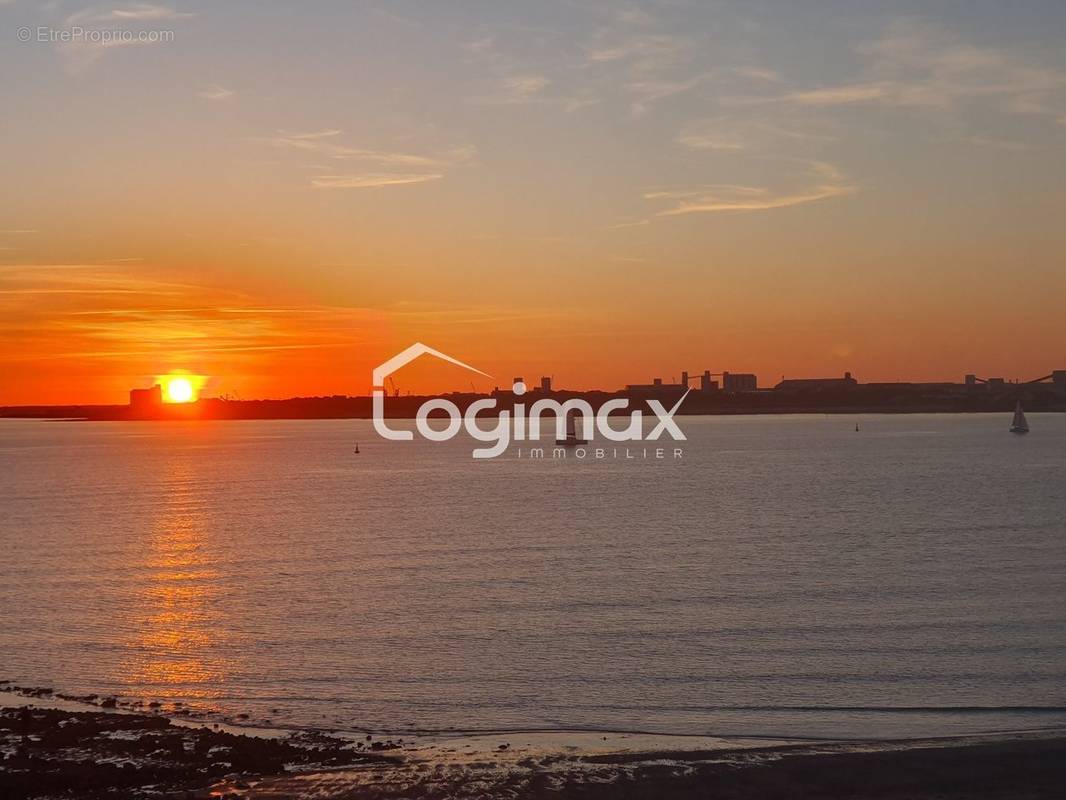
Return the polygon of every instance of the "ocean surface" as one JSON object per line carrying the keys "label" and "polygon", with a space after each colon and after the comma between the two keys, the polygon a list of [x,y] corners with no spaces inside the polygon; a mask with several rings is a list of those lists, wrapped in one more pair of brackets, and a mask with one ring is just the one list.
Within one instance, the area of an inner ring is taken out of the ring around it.
{"label": "ocean surface", "polygon": [[212,714],[281,726],[410,731],[572,728],[676,733],[817,736],[908,736],[1066,726],[1066,415],[1031,414],[1029,436],[1009,435],[1009,415],[683,417],[683,458],[528,459],[472,460],[470,441],[393,443],[378,439],[366,420],[178,423],[88,423],[0,420],[0,677],[21,684],[189,705]]}

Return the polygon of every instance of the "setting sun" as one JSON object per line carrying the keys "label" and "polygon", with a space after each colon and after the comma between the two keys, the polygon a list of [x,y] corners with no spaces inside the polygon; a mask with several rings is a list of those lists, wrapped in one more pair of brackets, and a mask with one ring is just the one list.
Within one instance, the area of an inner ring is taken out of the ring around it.
{"label": "setting sun", "polygon": [[166,397],[169,402],[179,403],[190,402],[193,398],[194,393],[192,385],[188,379],[179,377],[169,381],[166,386]]}
{"label": "setting sun", "polygon": [[201,382],[196,376],[179,374],[165,376],[160,379],[163,389],[163,400],[168,403],[188,403],[196,400]]}

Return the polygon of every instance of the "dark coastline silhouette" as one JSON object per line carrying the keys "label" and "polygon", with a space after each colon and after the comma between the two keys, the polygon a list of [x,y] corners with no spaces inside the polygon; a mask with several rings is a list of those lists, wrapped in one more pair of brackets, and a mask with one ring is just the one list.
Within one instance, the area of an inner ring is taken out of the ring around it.
{"label": "dark coastline silhouette", "polygon": [[[1029,412],[1066,412],[1066,371],[1058,371],[1042,379],[1025,383],[861,383],[848,379],[785,380],[772,389],[755,389],[743,391],[692,390],[677,413],[681,415],[832,413],[954,413],[1011,412],[1021,400]],[[355,419],[372,419],[372,397],[340,395],[253,400],[203,398],[191,403],[163,403],[152,389],[132,391],[130,405],[44,405],[0,407],[0,418],[26,418],[104,420]],[[596,407],[611,399],[629,399],[634,402],[653,397],[672,404],[684,394],[684,384],[656,384],[628,386],[625,391],[578,391],[533,389],[521,399],[527,404],[549,397],[556,400],[584,399]],[[413,418],[420,405],[434,397],[446,397],[462,410],[477,400],[494,397],[497,409],[510,409],[517,400],[510,391],[497,390],[489,395],[475,392],[438,395],[395,395],[385,401],[386,418]]]}

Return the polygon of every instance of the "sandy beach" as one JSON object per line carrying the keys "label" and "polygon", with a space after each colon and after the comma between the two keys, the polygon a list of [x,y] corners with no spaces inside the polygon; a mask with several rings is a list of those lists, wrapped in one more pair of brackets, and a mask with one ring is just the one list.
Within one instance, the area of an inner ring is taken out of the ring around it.
{"label": "sandy beach", "polygon": [[1066,781],[1066,738],[1062,731],[1010,732],[981,736],[893,740],[843,741],[656,735],[619,732],[529,731],[401,737],[258,729],[165,716],[158,708],[142,713],[110,706],[107,698],[87,703],[26,689],[7,692],[0,713],[0,796],[14,800],[37,798],[249,798],[343,800],[365,798],[682,798],[941,798],[1058,798]]}

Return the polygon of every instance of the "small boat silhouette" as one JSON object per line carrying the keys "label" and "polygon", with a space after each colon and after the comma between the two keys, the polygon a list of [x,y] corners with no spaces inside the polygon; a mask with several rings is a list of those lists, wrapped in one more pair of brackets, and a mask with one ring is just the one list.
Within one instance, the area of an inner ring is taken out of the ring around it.
{"label": "small boat silhouette", "polygon": [[1029,427],[1023,411],[1020,399],[1016,404],[1010,432],[1018,434],[1024,434],[1029,432]]}
{"label": "small boat silhouette", "polygon": [[555,446],[570,447],[589,444],[587,440],[578,437],[576,430],[576,415],[572,416],[568,415],[567,426],[567,430],[565,439],[556,439]]}

